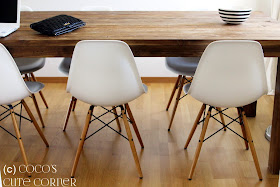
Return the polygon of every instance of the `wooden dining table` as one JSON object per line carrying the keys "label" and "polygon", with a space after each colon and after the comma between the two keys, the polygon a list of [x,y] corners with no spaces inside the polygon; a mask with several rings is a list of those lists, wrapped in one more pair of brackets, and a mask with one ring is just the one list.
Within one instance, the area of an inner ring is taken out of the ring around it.
{"label": "wooden dining table", "polygon": [[[135,57],[199,57],[209,43],[218,40],[255,40],[261,43],[266,57],[280,57],[280,23],[263,14],[262,12],[253,12],[250,18],[245,22],[239,25],[233,25],[225,24],[221,19],[217,11],[210,12],[204,11],[189,12],[185,11],[120,11],[98,12],[66,11],[68,12],[43,11],[45,12],[21,12],[21,26],[18,31],[5,38],[0,38],[0,43],[4,44],[11,53],[13,57],[71,57],[75,44],[81,40],[121,40],[127,43],[131,48]],[[30,24],[59,14],[67,14],[81,19],[86,22],[86,26],[73,32],[59,36],[46,36],[38,33],[30,28]],[[275,174],[279,173],[280,165],[280,66],[278,66],[275,94],[270,147],[268,167],[271,173]]]}

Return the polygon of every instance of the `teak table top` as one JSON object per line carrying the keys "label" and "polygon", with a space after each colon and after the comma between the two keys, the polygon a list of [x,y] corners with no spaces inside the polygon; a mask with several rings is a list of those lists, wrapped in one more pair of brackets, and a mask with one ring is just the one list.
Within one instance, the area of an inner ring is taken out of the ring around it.
{"label": "teak table top", "polygon": [[[55,12],[47,11],[45,12],[22,12],[21,19],[21,26],[19,30],[7,37],[0,40],[10,51],[14,57],[56,57],[71,56],[74,47],[77,42],[81,40],[122,40],[128,43],[132,49],[135,56],[159,56],[200,56],[207,45],[211,42],[215,40],[239,39],[256,40],[262,44],[266,56],[280,56],[280,27],[280,23],[266,16],[260,12],[253,12],[250,18],[244,23],[240,25],[228,25],[223,22],[216,11],[211,12],[161,11],[120,11],[98,12],[84,12],[80,11],[70,12]],[[29,27],[30,24],[60,14],[67,14],[81,19],[88,24],[83,28],[67,34],[55,37],[41,35]]]}

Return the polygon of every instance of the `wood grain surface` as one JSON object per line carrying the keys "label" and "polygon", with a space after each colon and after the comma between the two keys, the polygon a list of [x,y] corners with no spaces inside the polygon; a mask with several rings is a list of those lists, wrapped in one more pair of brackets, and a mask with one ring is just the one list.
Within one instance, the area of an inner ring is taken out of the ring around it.
{"label": "wood grain surface", "polygon": [[[128,43],[132,49],[135,56],[163,57],[170,56],[200,56],[209,43],[216,40],[223,40],[232,39],[237,40],[241,39],[256,40],[262,44],[266,56],[280,56],[280,24],[276,21],[264,15],[260,12],[253,12],[250,18],[244,23],[240,25],[228,25],[223,22],[216,11],[211,12],[161,11],[142,11],[137,12],[131,11],[127,12],[123,11],[97,12],[63,12],[48,11],[44,12],[22,12],[21,19],[21,26],[19,30],[7,37],[0,39],[0,43],[4,44],[7,47],[14,57],[56,57],[71,56],[76,43],[81,40],[122,40]],[[30,29],[29,24],[60,14],[67,14],[81,19],[88,24],[83,28],[67,34],[55,37],[42,35]]]}
{"label": "wood grain surface", "polygon": [[[144,178],[140,181],[128,141],[107,127],[86,141],[82,152],[76,173],[77,187],[96,187],[103,186],[130,187],[134,186],[153,187],[213,187],[278,187],[278,175],[271,175],[267,169],[268,155],[270,146],[264,135],[264,131],[271,121],[273,108],[273,96],[263,96],[258,103],[263,107],[258,107],[256,118],[248,118],[249,124],[264,180],[259,181],[250,150],[245,149],[244,140],[228,130],[219,132],[204,143],[193,177],[192,181],[188,181],[188,175],[191,169],[202,126],[198,126],[186,151],[184,146],[202,104],[189,95],[180,101],[171,131],[167,131],[172,111],[167,112],[165,108],[175,83],[148,83],[149,92],[129,104],[142,137],[145,146],[142,150],[133,130],[132,131]],[[23,120],[21,131],[22,138],[30,164],[56,165],[57,173],[34,173],[30,179],[42,178],[69,178],[80,138],[84,125],[89,105],[78,101],[75,112],[71,114],[67,131],[63,132],[64,117],[67,112],[71,95],[66,93],[66,84],[48,83],[43,91],[49,102],[49,109],[46,109],[43,102],[39,99],[39,105],[47,127],[42,130],[51,147],[47,148],[30,122]],[[17,140],[12,137],[0,129],[0,169],[5,165],[10,166],[14,164],[18,167],[23,161]],[[206,135],[210,135],[221,128],[221,124],[211,118]],[[0,122],[5,128],[14,132],[12,120],[10,117]],[[90,125],[89,134],[103,126],[101,122],[95,121]],[[31,98],[25,100],[38,121],[39,119]],[[15,176],[9,175],[5,177],[2,170],[2,179],[9,178],[27,178],[24,174],[17,172]],[[229,127],[242,135],[241,126],[234,122]],[[238,117],[237,112],[234,108],[225,113],[234,118]],[[108,122],[114,118],[114,114],[108,114],[101,119]],[[103,114],[104,109],[96,108],[95,115]],[[126,135],[123,120],[120,120],[124,135]],[[117,130],[117,123],[113,122],[111,126]],[[230,119],[225,117],[225,122],[230,123]],[[14,110],[19,113],[20,106]],[[23,115],[28,116],[24,110]],[[121,110],[117,109],[119,115]],[[4,112],[1,107],[0,112]]]}

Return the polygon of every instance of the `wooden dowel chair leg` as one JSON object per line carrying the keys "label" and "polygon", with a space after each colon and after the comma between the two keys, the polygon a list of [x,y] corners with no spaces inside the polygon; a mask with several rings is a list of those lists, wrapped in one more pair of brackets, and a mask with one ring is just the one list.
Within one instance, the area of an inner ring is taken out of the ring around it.
{"label": "wooden dowel chair leg", "polygon": [[199,141],[195,154],[194,159],[192,164],[191,169],[189,176],[189,180],[191,180],[197,163],[200,153],[203,143],[203,142],[206,132],[209,122],[209,121],[211,114],[212,107],[210,107],[207,113],[207,115],[205,119],[205,120],[201,133],[199,140]]}
{"label": "wooden dowel chair leg", "polygon": [[[219,113],[220,117],[224,127],[224,131],[226,131],[226,129],[225,125],[226,125],[223,114],[222,113]],[[220,112],[222,111],[220,107],[216,107],[216,109]]]}
{"label": "wooden dowel chair leg", "polygon": [[37,122],[31,111],[28,106],[24,100],[21,101],[24,107],[32,121],[34,126],[44,142],[47,147],[49,147],[48,141],[46,139]]}
{"label": "wooden dowel chair leg", "polygon": [[[44,96],[42,91],[39,91],[39,93],[47,109],[49,108],[46,100]],[[32,77],[33,81],[37,82],[37,80],[34,74],[32,73],[30,73],[31,77]]]}
{"label": "wooden dowel chair leg", "polygon": [[127,110],[129,117],[132,122],[132,125],[137,137],[139,142],[141,146],[141,148],[144,148],[144,145],[140,134],[134,118],[130,108],[128,104],[125,104],[125,106]]}
{"label": "wooden dowel chair leg", "polygon": [[201,108],[198,114],[193,126],[189,135],[186,143],[184,149],[188,149],[187,148],[193,136],[194,132],[195,132],[199,122],[204,111],[206,107],[206,106],[204,103],[201,107]]}
{"label": "wooden dowel chair leg", "polygon": [[257,172],[258,176],[259,176],[259,180],[260,180],[264,179],[262,178],[262,174],[260,168],[259,163],[256,152],[255,147],[253,143],[253,141],[249,127],[248,123],[244,110],[242,110],[242,117],[244,124],[245,129],[247,137],[247,138],[249,145],[253,158]]}
{"label": "wooden dowel chair leg", "polygon": [[25,81],[30,81],[30,77],[29,79],[28,74],[24,74],[25,78]]}
{"label": "wooden dowel chair leg", "polygon": [[170,131],[175,115],[177,108],[180,98],[184,82],[184,80],[185,76],[182,76],[180,81],[180,85],[177,95],[175,103],[172,114],[169,126],[168,131]]}
{"label": "wooden dowel chair leg", "polygon": [[179,75],[177,79],[171,94],[170,97],[169,101],[166,108],[166,110],[167,112],[173,99],[175,93],[178,87],[178,84],[182,76],[183,75]]}
{"label": "wooden dowel chair leg", "polygon": [[63,131],[65,131],[67,127],[69,119],[73,105],[76,98],[74,97],[72,97],[70,103],[67,114],[65,119],[64,128],[63,126]]}
{"label": "wooden dowel chair leg", "polygon": [[49,108],[46,100],[44,96],[42,91],[39,91],[39,93],[47,109]]}
{"label": "wooden dowel chair leg", "polygon": [[249,150],[248,142],[247,141],[246,142],[247,138],[246,131],[245,130],[244,123],[242,123],[242,119],[240,109],[237,108],[238,114],[240,117],[239,116],[240,125],[242,132],[244,138],[246,139],[246,140],[245,140],[244,139],[246,150]]}
{"label": "wooden dowel chair leg", "polygon": [[121,127],[119,119],[117,113],[117,111],[114,105],[112,108],[114,113],[115,119],[116,117],[116,121],[119,131],[120,133],[121,131]]}
{"label": "wooden dowel chair leg", "polygon": [[30,95],[32,96],[32,99],[33,101],[37,112],[40,120],[43,128],[45,127],[45,126],[41,113],[36,99],[35,94]]}
{"label": "wooden dowel chair leg", "polygon": [[73,104],[73,108],[72,111],[75,111],[76,106],[77,102],[77,101],[76,97]]}
{"label": "wooden dowel chair leg", "polygon": [[126,116],[124,108],[122,106],[122,115],[124,123],[124,124],[127,134],[130,145],[134,159],[139,175],[140,179],[144,178],[143,177],[142,171],[141,168],[138,157],[135,146],[131,132],[127,118],[127,116]]}
{"label": "wooden dowel chair leg", "polygon": [[79,144],[75,158],[75,159],[72,170],[71,174],[71,178],[74,178],[75,173],[77,168],[77,164],[78,164],[81,152],[82,151],[85,140],[88,130],[89,126],[93,111],[94,107],[95,106],[90,106],[86,119],[85,125],[81,136]]}
{"label": "wooden dowel chair leg", "polygon": [[27,167],[28,163],[28,162],[26,154],[22,140],[21,136],[16,120],[14,112],[14,111],[10,106],[10,113],[12,118],[14,129],[16,133],[16,135],[19,145],[21,152],[24,162],[24,163]]}

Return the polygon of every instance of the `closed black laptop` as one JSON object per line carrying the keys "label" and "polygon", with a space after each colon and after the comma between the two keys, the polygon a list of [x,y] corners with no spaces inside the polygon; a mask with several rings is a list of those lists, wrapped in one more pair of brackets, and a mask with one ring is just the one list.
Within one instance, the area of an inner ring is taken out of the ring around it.
{"label": "closed black laptop", "polygon": [[33,23],[30,26],[31,28],[43,34],[52,36],[56,36],[70,32],[79,28],[86,25],[86,23],[79,19],[71,16],[65,15],[59,15],[54,17],[53,17],[43,20],[39,22]]}

